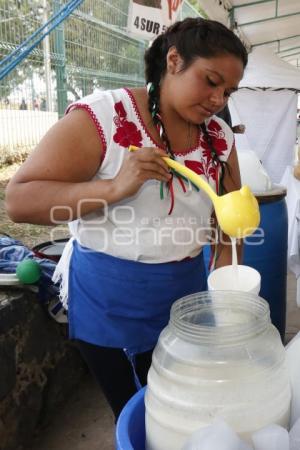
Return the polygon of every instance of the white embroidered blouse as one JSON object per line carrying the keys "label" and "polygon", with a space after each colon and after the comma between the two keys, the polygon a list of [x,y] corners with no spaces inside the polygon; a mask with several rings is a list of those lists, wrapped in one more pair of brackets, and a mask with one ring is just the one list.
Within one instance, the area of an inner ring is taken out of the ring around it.
{"label": "white embroidered blouse", "polygon": [[[170,193],[165,187],[164,198],[160,200],[160,181],[148,180],[135,195],[118,203],[105,206],[100,198],[98,210],[70,223],[71,234],[82,246],[117,257],[148,263],[159,263],[180,260],[198,255],[206,241],[211,218],[212,205],[206,194],[193,188],[187,182],[173,176],[174,204],[172,213],[168,214],[170,207]],[[86,109],[95,124],[104,150],[102,162],[94,179],[110,179],[115,177],[121,166],[129,145],[152,147],[159,147],[159,143],[154,140],[142,118],[130,89],[118,89],[96,92],[69,106],[68,111],[78,108]],[[173,150],[177,161],[187,166],[205,179],[216,191],[216,167],[213,163],[211,151],[205,137],[199,127],[199,135],[197,145],[180,152]],[[232,131],[222,119],[213,116],[205,123],[214,148],[221,160],[226,161],[232,148],[234,140]]]}

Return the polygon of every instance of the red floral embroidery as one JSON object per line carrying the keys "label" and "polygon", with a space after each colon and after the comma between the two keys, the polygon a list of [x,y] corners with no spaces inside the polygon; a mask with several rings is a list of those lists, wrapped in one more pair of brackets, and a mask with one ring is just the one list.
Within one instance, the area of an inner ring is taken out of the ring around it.
{"label": "red floral embroidery", "polygon": [[219,165],[217,166],[213,164],[214,165],[210,165],[207,171],[208,175],[208,179],[211,178],[216,181],[217,180],[217,176]]}
{"label": "red floral embroidery", "polygon": [[[218,171],[219,165],[217,166],[211,161],[213,160],[208,161],[208,159],[202,157],[200,161],[189,160],[185,160],[184,163],[188,168],[192,170],[199,175],[204,175],[209,183],[210,179],[216,182],[218,177]],[[218,189],[217,185],[216,188]]]}
{"label": "red floral embroidery", "polygon": [[137,127],[134,122],[127,121],[127,114],[122,102],[116,103],[114,108],[117,114],[113,119],[116,126],[116,131],[113,137],[114,142],[118,143],[121,146],[127,148],[131,145],[139,147],[143,146],[142,145],[142,136],[141,132]]}
{"label": "red floral embroidery", "polygon": [[203,163],[198,161],[189,160],[185,160],[184,162],[186,166],[187,167],[192,170],[196,173],[200,175],[205,174],[204,167],[203,168]]}
{"label": "red floral embroidery", "polygon": [[[200,141],[202,148],[204,149],[202,153],[202,157],[200,161],[186,160],[185,165],[196,173],[200,175],[204,175],[207,179],[207,181],[213,180],[213,181],[217,182],[218,178],[219,164],[215,165],[210,147],[204,135],[202,135]],[[222,154],[228,149],[224,131],[223,130],[219,123],[212,119],[207,126],[207,130],[209,134],[212,141],[212,145],[219,158]]]}
{"label": "red floral embroidery", "polygon": [[[215,120],[211,120],[207,126],[207,130],[212,141],[213,147],[218,156],[222,156],[227,149],[227,143],[225,139],[225,134],[221,126]],[[208,143],[203,134],[202,133],[201,140],[201,144],[204,149],[203,156],[207,159],[208,163],[212,158],[211,151]]]}

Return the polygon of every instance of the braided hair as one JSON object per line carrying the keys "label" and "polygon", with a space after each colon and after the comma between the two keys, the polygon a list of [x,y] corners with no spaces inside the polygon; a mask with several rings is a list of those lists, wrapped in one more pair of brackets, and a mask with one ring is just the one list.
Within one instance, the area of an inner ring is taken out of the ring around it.
{"label": "braided hair", "polygon": [[[172,25],[162,34],[157,37],[145,54],[145,76],[148,89],[148,107],[155,125],[160,127],[161,131],[161,138],[166,146],[167,151],[171,157],[174,157],[160,114],[160,83],[166,72],[167,68],[167,61],[166,61],[168,50],[173,46],[176,48],[184,63],[182,70],[186,70],[194,61],[198,57],[210,58],[226,54],[234,55],[241,60],[244,68],[246,67],[248,59],[247,51],[238,37],[231,31],[219,22],[198,17],[196,18],[188,18]],[[224,166],[225,163],[220,161],[216,152],[209,134],[203,122],[200,127],[211,151],[212,158],[215,163],[221,163],[221,186],[223,186]]]}

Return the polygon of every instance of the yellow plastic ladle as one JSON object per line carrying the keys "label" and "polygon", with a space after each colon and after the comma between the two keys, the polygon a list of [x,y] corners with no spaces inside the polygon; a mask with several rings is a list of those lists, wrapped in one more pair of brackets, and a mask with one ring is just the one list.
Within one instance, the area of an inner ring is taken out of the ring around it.
{"label": "yellow plastic ladle", "polygon": [[[219,197],[213,190],[209,184],[193,171],[180,163],[168,157],[163,157],[167,165],[183,176],[189,179],[195,185],[204,191],[209,197],[213,203],[216,215],[219,225],[223,232],[232,237],[238,238],[242,238],[252,234],[258,226],[260,222],[260,215],[258,203],[255,197],[248,186],[244,186],[239,190],[233,191]],[[139,150],[134,146],[130,146],[128,150],[132,151]]]}

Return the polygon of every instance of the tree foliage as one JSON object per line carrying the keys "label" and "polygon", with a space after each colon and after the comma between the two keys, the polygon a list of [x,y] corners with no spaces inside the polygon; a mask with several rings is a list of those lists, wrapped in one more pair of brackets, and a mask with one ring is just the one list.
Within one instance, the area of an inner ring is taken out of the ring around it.
{"label": "tree foliage", "polygon": [[[119,76],[121,85],[125,77],[132,78],[142,78],[143,72],[142,55],[144,51],[144,44],[127,38],[125,34],[119,34],[118,30],[126,30],[128,8],[129,0],[85,0],[76,12],[63,22],[65,45],[65,61],[62,60],[62,55],[57,55],[55,41],[59,35],[54,29],[50,35],[51,60],[52,76],[54,81],[56,67],[66,65],[66,74],[67,88],[76,98],[91,91],[96,87],[102,87],[110,82],[116,83]],[[43,9],[41,5],[41,0],[0,0],[0,11],[4,19],[0,24],[0,54],[2,58],[18,46],[41,26],[43,22]],[[33,71],[43,77],[44,70],[43,47],[41,43],[27,59],[23,61],[3,80],[0,93],[2,98],[7,97],[11,91],[25,80],[31,78]],[[48,3],[48,18],[54,13],[54,0]],[[62,1],[56,1],[56,8],[62,5]]]}
{"label": "tree foliage", "polygon": [[[0,28],[0,59],[4,58],[16,48],[42,24],[42,17],[43,11],[40,6],[40,2],[36,0],[0,0],[0,11],[1,15]],[[45,71],[41,62],[41,46],[32,53],[28,59],[24,61],[15,68],[12,73],[2,80],[0,93],[2,98],[7,97],[13,89],[27,79],[31,78],[33,71],[37,71],[42,76]]]}
{"label": "tree foliage", "polygon": [[[143,55],[147,43],[129,38],[126,34],[127,19],[129,0],[85,0],[75,12],[62,23],[63,34],[53,30],[50,35],[50,45],[52,77],[55,86],[56,71],[57,67],[65,67],[66,89],[77,98],[90,92],[96,87],[115,87],[127,84],[138,84],[139,80],[143,79]],[[0,56],[3,57],[19,45],[42,25],[44,11],[42,5],[42,0],[0,0],[0,12],[3,19],[0,23]],[[40,43],[27,59],[21,62],[2,82],[0,94],[2,98],[7,97],[11,91],[25,80],[32,78],[33,71],[43,77],[44,71],[43,47]],[[50,18],[56,9],[69,0],[49,0],[47,4],[47,13]],[[62,54],[57,54],[57,39],[62,39],[64,35],[64,41]],[[189,1],[199,10],[196,0]]]}
{"label": "tree foliage", "polygon": [[199,13],[202,17],[207,18],[207,15],[203,9],[199,4],[198,0],[188,0],[188,1]]}

